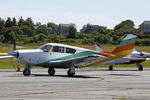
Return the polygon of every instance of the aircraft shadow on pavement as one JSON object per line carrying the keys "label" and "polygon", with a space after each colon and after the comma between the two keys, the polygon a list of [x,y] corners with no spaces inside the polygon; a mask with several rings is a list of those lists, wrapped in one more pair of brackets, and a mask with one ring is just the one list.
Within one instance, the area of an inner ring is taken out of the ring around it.
{"label": "aircraft shadow on pavement", "polygon": [[98,78],[100,77],[95,77],[82,75],[75,75],[74,77],[70,77],[66,75],[57,75],[51,76],[44,74],[30,74],[33,76],[43,76],[56,77],[60,77],[73,78]]}
{"label": "aircraft shadow on pavement", "polygon": [[117,76],[141,76],[139,75],[127,74],[110,74],[108,75]]}
{"label": "aircraft shadow on pavement", "polygon": [[[84,69],[86,70],[78,70],[79,72],[82,71],[111,71],[107,69],[86,69],[88,70]],[[113,71],[140,71],[137,69],[113,69],[115,70],[111,70]]]}

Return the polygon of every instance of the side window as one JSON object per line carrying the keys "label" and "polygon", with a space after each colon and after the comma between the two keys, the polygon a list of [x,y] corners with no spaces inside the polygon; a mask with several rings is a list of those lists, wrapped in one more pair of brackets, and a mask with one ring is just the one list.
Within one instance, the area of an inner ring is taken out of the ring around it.
{"label": "side window", "polygon": [[74,49],[70,48],[66,48],[66,53],[71,53],[73,54],[77,51]]}
{"label": "side window", "polygon": [[64,53],[64,47],[57,46],[53,46],[53,48],[52,52],[55,52]]}

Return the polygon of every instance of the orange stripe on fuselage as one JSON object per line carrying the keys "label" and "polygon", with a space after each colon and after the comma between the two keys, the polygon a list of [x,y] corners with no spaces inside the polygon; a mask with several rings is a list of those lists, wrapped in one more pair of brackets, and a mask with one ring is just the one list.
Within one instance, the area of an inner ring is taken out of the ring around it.
{"label": "orange stripe on fuselage", "polygon": [[134,43],[131,43],[133,44],[129,44],[121,47],[116,48],[112,53],[112,54],[124,51],[126,50],[133,49],[134,45]]}
{"label": "orange stripe on fuselage", "polygon": [[87,67],[99,64],[109,61],[117,59],[128,55],[132,52],[132,49],[131,49],[129,50],[128,50],[116,53],[115,56],[111,56],[102,60],[92,63],[86,66]]}
{"label": "orange stripe on fuselage", "polygon": [[96,55],[108,56],[114,56],[116,55],[106,52],[101,52]]}

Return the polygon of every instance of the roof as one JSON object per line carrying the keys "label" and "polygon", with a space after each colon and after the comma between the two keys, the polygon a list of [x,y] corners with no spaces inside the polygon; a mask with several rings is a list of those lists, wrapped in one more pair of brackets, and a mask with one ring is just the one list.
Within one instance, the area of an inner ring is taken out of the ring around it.
{"label": "roof", "polygon": [[87,49],[74,46],[67,45],[58,43],[47,43],[44,45],[51,45],[62,46],[70,48],[78,49],[83,50],[89,50]]}
{"label": "roof", "polygon": [[144,21],[144,24],[150,24],[150,21]]}

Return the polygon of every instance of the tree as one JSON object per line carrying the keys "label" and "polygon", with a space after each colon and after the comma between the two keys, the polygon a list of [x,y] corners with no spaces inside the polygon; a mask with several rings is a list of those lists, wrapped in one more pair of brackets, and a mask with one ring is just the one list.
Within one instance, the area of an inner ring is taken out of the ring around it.
{"label": "tree", "polygon": [[85,25],[84,25],[80,31],[82,33],[89,33],[88,26],[91,24],[89,23]]}
{"label": "tree", "polygon": [[116,30],[117,35],[118,35],[121,36],[119,35],[132,34],[137,34],[137,31],[134,27],[134,22],[130,20],[127,20],[123,21],[119,24],[114,27],[115,32]]}
{"label": "tree", "polygon": [[58,25],[52,22],[48,22],[47,25],[47,27],[52,29],[53,33],[57,34],[55,33],[57,33]]}
{"label": "tree", "polygon": [[41,41],[43,41],[47,36],[45,34],[41,33],[40,32],[38,40]]}
{"label": "tree", "polygon": [[12,26],[16,26],[17,24],[16,18],[13,18],[12,21]]}
{"label": "tree", "polygon": [[138,31],[139,35],[143,35],[143,30],[144,26],[143,28],[144,24],[145,23],[141,23],[138,28]]}
{"label": "tree", "polygon": [[22,33],[22,31],[19,26],[12,26],[11,29],[15,34],[16,35],[21,35]]}
{"label": "tree", "polygon": [[68,37],[71,38],[75,38],[75,36],[77,32],[76,28],[72,25],[71,25],[66,29],[70,32],[69,33]]}
{"label": "tree", "polygon": [[19,19],[18,24],[18,26],[20,26],[24,25],[24,21],[25,22],[23,18],[22,19],[22,15]]}
{"label": "tree", "polygon": [[40,25],[37,29],[36,33],[38,34],[42,33],[46,35],[48,35],[48,30],[46,25]]}
{"label": "tree", "polygon": [[25,21],[24,24],[27,25],[33,26],[34,24],[31,18],[28,17]]}
{"label": "tree", "polygon": [[30,36],[28,37],[34,36],[34,32],[33,28],[27,25],[23,25],[21,28],[22,33],[25,35]]}
{"label": "tree", "polygon": [[102,34],[108,34],[109,33],[107,27],[101,26],[100,27],[100,31],[98,31]]}
{"label": "tree", "polygon": [[8,17],[5,24],[5,27],[11,27],[12,25],[11,19],[12,18]]}
{"label": "tree", "polygon": [[5,21],[4,20],[0,18],[0,34],[2,29],[4,26],[5,28]]}
{"label": "tree", "polygon": [[124,28],[134,28],[134,22],[131,20],[127,20],[123,21],[119,24],[114,27],[114,30],[118,30]]}
{"label": "tree", "polygon": [[0,42],[4,41],[5,39],[4,35],[0,35]]}

